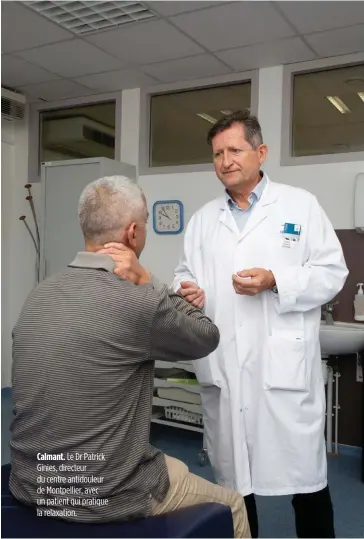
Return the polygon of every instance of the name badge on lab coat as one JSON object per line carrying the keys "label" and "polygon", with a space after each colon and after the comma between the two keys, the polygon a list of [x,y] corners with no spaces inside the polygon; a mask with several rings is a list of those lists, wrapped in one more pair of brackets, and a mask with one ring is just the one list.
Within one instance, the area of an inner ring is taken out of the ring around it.
{"label": "name badge on lab coat", "polygon": [[300,240],[301,229],[301,225],[292,223],[285,223],[281,228],[280,232],[282,237],[281,243],[281,247],[287,248],[291,248],[298,244]]}

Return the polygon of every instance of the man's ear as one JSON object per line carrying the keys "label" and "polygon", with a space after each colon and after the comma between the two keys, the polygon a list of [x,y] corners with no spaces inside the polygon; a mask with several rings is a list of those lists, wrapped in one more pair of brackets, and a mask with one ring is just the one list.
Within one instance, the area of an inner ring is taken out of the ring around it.
{"label": "man's ear", "polygon": [[136,246],[136,223],[132,223],[127,230],[127,240],[130,247],[134,249]]}
{"label": "man's ear", "polygon": [[261,165],[265,162],[268,152],[268,148],[266,144],[261,144],[258,149],[259,153],[259,160]]}

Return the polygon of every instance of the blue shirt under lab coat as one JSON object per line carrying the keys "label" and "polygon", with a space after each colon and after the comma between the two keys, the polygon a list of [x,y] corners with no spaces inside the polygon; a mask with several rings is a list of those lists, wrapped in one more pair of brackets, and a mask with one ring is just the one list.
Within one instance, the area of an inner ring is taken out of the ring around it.
{"label": "blue shirt under lab coat", "polygon": [[241,209],[233,199],[232,199],[226,189],[226,193],[227,201],[231,212],[241,233],[248,220],[257,202],[260,198],[267,184],[267,179],[265,173],[262,178],[251,193],[248,199],[249,205],[247,209]]}

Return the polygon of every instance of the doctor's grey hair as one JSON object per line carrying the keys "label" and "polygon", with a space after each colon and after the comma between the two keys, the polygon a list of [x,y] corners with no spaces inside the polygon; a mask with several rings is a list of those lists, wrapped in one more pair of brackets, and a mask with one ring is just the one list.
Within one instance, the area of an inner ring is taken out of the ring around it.
{"label": "doctor's grey hair", "polygon": [[211,145],[214,137],[218,134],[230,128],[235,124],[240,124],[244,130],[245,140],[249,143],[252,148],[257,149],[263,142],[263,138],[260,124],[256,116],[251,115],[247,109],[246,111],[238,111],[234,112],[229,115],[222,118],[215,123],[208,132],[207,139],[208,144]]}
{"label": "doctor's grey hair", "polygon": [[145,223],[147,219],[147,214],[146,201],[143,192],[136,182],[124,176],[112,176],[101,178],[87,185],[79,198],[78,213],[81,228],[86,241],[99,245],[114,241],[120,241],[120,232],[134,222],[141,223]]}

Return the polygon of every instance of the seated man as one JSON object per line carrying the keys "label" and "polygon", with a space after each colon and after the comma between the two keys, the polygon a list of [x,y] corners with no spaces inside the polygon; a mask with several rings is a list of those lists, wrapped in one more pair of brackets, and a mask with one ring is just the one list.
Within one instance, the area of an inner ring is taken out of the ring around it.
{"label": "seated man", "polygon": [[[85,241],[85,252],[80,252],[68,267],[40,283],[28,298],[13,333],[13,393],[15,416],[12,427],[12,468],[9,489],[20,502],[37,507],[37,514],[84,522],[102,522],[129,519],[172,511],[181,507],[212,501],[229,505],[232,510],[236,537],[251,537],[243,499],[238,493],[223,488],[191,474],[185,464],[164,454],[149,444],[155,360],[194,360],[208,355],[218,346],[219,330],[203,313],[153,278],[139,263],[138,258],[144,247],[148,214],[144,195],[136,183],[124,177],[115,176],[98,180],[86,187],[79,201],[79,218]],[[121,242],[126,250],[114,249],[107,242]]]}

